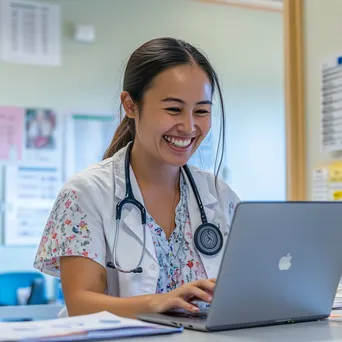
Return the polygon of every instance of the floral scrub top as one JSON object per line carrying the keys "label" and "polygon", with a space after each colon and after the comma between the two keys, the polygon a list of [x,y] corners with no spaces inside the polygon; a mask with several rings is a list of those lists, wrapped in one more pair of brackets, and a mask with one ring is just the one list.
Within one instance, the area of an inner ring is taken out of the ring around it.
{"label": "floral scrub top", "polygon": [[[91,228],[88,224],[87,208],[82,207],[78,193],[68,187],[60,192],[53,207],[44,230],[34,263],[34,267],[43,272],[55,276],[59,276],[59,256],[83,256],[99,261],[101,252],[94,249],[96,236],[91,236]],[[197,252],[193,247],[192,234],[187,204],[188,192],[187,185],[183,175],[181,175],[180,182],[181,197],[176,210],[176,226],[168,241],[163,230],[158,226],[151,216],[147,215],[147,224],[151,231],[156,254],[160,268],[159,278],[157,284],[156,292],[160,293],[172,290],[184,283],[208,277]]]}
{"label": "floral scrub top", "polygon": [[94,260],[98,260],[98,256],[96,252],[91,250],[87,247],[92,240],[91,236],[91,232],[88,227],[87,213],[80,207],[78,194],[74,190],[64,189],[58,195],[47,222],[43,234],[34,263],[34,267],[41,271],[54,276],[59,275],[59,256],[82,256],[90,258]]}
{"label": "floral scrub top", "polygon": [[193,247],[193,239],[188,209],[187,203],[188,193],[187,185],[184,178],[183,174],[181,174],[180,183],[180,200],[176,209],[176,213],[175,220],[176,226],[169,239],[167,239],[162,228],[158,226],[151,216],[147,215],[147,224],[151,231],[158,261],[160,269],[156,292],[163,293],[170,291],[186,283],[200,279],[207,278],[205,270],[197,252]]}

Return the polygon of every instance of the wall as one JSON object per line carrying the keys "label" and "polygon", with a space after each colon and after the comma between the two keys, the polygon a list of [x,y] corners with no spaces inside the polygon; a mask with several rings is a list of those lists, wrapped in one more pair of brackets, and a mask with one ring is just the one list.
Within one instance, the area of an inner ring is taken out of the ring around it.
{"label": "wall", "polygon": [[[71,108],[116,112],[121,77],[124,64],[130,53],[145,41],[158,36],[174,36],[188,40],[204,50],[216,68],[220,77],[226,102],[228,129],[227,155],[230,183],[242,199],[285,199],[285,140],[283,98],[283,36],[282,19],[280,14],[249,10],[227,6],[204,4],[189,0],[97,0],[62,0],[50,1],[62,5],[63,25],[63,55],[61,68],[15,65],[0,62],[0,78],[7,82],[0,82],[0,105],[44,106],[53,107],[62,112]],[[35,249],[0,248],[0,272],[7,269],[30,268]],[[97,37],[94,45],[79,45],[71,39],[72,26],[75,23],[95,24]]]}
{"label": "wall", "polygon": [[304,2],[305,58],[305,93],[307,140],[307,172],[308,182],[307,186],[308,190],[307,197],[311,199],[312,183],[312,168],[341,157],[341,153],[325,153],[321,152],[320,139],[320,85],[321,81],[320,77],[321,63],[326,59],[342,54],[342,36],[336,33],[341,31],[342,27],[340,16],[342,12],[342,1],[338,0],[328,0],[324,1],[316,0],[305,0]]}

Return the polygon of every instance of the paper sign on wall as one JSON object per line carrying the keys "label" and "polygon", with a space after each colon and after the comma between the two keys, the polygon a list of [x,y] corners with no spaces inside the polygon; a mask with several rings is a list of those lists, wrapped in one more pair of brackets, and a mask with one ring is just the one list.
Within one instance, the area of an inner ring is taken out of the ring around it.
{"label": "paper sign on wall", "polygon": [[45,108],[27,108],[25,111],[24,118],[25,128],[24,133],[25,141],[23,155],[24,162],[54,165],[59,167],[61,164],[62,144],[61,129],[61,117],[57,115],[55,111]]}
{"label": "paper sign on wall", "polygon": [[342,201],[342,161],[337,161],[326,166],[313,169],[313,180],[312,199],[315,201]]}
{"label": "paper sign on wall", "polygon": [[9,107],[0,107],[0,160],[11,161],[21,161],[25,163],[43,165],[52,165],[56,167],[60,167],[62,160],[62,118],[56,114],[54,110],[46,108],[31,108]]}
{"label": "paper sign on wall", "polygon": [[321,83],[321,140],[322,150],[328,152],[342,150],[342,56],[325,61],[322,66]]}
{"label": "paper sign on wall", "polygon": [[6,209],[4,213],[5,240],[5,245],[38,245],[41,238],[41,235],[56,197],[61,187],[61,171],[55,168],[18,166],[12,165],[6,167],[5,197]]}
{"label": "paper sign on wall", "polygon": [[68,179],[76,173],[86,168],[95,163],[101,161],[105,151],[110,144],[117,125],[117,121],[111,114],[87,114],[80,112],[78,113],[68,115],[68,117],[65,136],[67,139],[66,143],[68,147],[66,150],[65,159],[65,178]]}
{"label": "paper sign on wall", "polygon": [[22,155],[23,140],[24,122],[24,111],[22,108],[12,107],[0,107],[0,160],[5,159],[11,161],[21,160]]}
{"label": "paper sign on wall", "polygon": [[48,65],[60,65],[61,61],[61,38],[60,9],[59,5],[23,0],[0,0],[0,58],[5,61],[17,63]]}

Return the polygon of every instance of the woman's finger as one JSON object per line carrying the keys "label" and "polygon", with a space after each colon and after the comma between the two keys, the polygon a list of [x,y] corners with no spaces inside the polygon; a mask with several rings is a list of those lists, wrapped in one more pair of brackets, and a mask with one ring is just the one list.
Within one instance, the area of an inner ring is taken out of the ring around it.
{"label": "woman's finger", "polygon": [[199,310],[199,308],[197,306],[190,303],[179,297],[175,298],[174,306],[178,308],[184,309],[190,312],[198,312]]}
{"label": "woman's finger", "polygon": [[189,296],[185,296],[184,299],[186,301],[190,301],[195,298],[193,297],[195,296],[190,295]]}
{"label": "woman's finger", "polygon": [[199,280],[194,283],[195,286],[202,289],[202,290],[209,291],[213,292],[216,285],[216,283],[205,279],[201,280]]}
{"label": "woman's finger", "polygon": [[212,295],[198,287],[194,285],[190,286],[189,286],[182,288],[181,289],[181,296],[184,301],[184,298],[189,298],[189,296],[194,297],[197,299],[202,300],[209,303],[212,301]]}

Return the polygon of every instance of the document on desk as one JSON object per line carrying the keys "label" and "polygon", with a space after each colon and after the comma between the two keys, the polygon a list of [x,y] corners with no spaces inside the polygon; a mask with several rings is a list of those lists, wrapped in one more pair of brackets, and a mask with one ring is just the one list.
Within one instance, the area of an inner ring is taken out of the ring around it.
{"label": "document on desk", "polygon": [[338,310],[342,309],[342,301],[340,300],[338,301],[334,301],[332,309],[334,310]]}
{"label": "document on desk", "polygon": [[18,341],[31,342],[37,341],[42,342],[56,341],[60,342],[77,341],[113,339],[125,337],[169,334],[174,333],[181,332],[183,328],[176,328],[147,323],[137,320],[122,318],[107,312],[102,312],[94,314],[42,321],[16,322],[0,323],[0,342]]}

